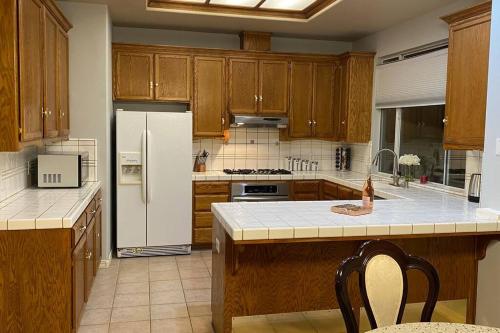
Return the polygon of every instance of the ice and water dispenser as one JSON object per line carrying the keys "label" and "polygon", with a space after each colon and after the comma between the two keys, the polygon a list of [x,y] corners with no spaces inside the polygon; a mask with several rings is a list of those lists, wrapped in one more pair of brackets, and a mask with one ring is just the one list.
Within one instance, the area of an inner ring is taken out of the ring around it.
{"label": "ice and water dispenser", "polygon": [[142,184],[142,161],[140,152],[119,152],[120,169],[120,184]]}

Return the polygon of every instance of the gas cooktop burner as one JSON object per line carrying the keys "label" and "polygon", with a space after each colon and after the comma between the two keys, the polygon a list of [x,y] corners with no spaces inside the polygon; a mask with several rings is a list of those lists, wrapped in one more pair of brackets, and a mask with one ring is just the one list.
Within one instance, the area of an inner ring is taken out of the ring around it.
{"label": "gas cooktop burner", "polygon": [[258,170],[252,169],[223,169],[224,173],[232,175],[287,175],[292,174],[292,172],[287,170],[281,169],[256,169]]}

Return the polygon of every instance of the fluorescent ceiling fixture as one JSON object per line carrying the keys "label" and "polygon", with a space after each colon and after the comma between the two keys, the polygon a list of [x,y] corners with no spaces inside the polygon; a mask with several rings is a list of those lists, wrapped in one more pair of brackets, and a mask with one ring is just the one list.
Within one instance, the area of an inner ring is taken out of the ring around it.
{"label": "fluorescent ceiling fixture", "polygon": [[208,4],[219,5],[233,6],[244,7],[254,7],[258,5],[260,1],[261,0],[211,0]]}
{"label": "fluorescent ceiling fixture", "polygon": [[176,0],[175,1],[184,3],[188,2],[186,3],[204,3],[207,1],[205,0]]}
{"label": "fluorescent ceiling fixture", "polygon": [[305,9],[312,4],[316,2],[316,0],[267,0],[259,7],[268,9],[291,10],[295,10],[300,11]]}

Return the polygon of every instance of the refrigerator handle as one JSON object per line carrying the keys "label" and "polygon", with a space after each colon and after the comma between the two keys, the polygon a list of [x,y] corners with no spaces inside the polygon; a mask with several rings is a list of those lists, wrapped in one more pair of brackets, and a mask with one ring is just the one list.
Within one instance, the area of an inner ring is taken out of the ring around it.
{"label": "refrigerator handle", "polygon": [[151,202],[152,198],[152,187],[150,182],[151,176],[150,178],[151,173],[150,168],[152,163],[151,162],[152,155],[151,150],[151,139],[152,141],[151,135],[151,131],[147,129],[147,163],[146,161],[147,169],[147,175],[148,173],[147,182],[147,201],[148,205]]}
{"label": "refrigerator handle", "polygon": [[144,130],[142,134],[142,139],[141,156],[142,168],[141,166],[142,179],[141,183],[142,189],[142,199],[145,204],[147,200],[147,188],[146,190],[147,184],[147,175],[146,164],[147,146],[147,142],[146,131]]}

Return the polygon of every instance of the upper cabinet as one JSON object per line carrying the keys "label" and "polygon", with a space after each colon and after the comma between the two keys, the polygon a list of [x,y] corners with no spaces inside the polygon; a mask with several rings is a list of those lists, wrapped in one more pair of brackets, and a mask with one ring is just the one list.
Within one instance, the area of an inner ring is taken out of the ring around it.
{"label": "upper cabinet", "polygon": [[5,0],[0,2],[0,29],[3,41],[0,56],[2,60],[2,70],[4,74],[0,79],[0,118],[2,122],[0,134],[0,151],[16,151],[29,144],[38,142],[42,139],[49,138],[66,137],[69,133],[68,62],[68,43],[66,33],[72,26],[62,14],[53,0]]}
{"label": "upper cabinet", "polygon": [[334,128],[334,89],[336,88],[334,82],[334,76],[337,65],[332,63],[316,63],[314,66],[314,74],[313,107],[312,114],[314,135],[318,138],[331,139],[335,137]]}
{"label": "upper cabinet", "polygon": [[291,65],[290,103],[289,122],[289,136],[292,138],[306,138],[312,136],[312,128],[313,124],[312,119],[313,78],[313,63],[309,62],[297,62],[293,61]]}
{"label": "upper cabinet", "polygon": [[334,123],[337,140],[352,143],[366,143],[370,141],[371,137],[372,96],[373,86],[374,55],[370,53],[349,53],[341,56],[340,66],[336,69],[334,80],[334,84],[337,82],[335,89],[339,95],[334,97],[334,105],[339,102],[339,107],[334,107]]}
{"label": "upper cabinet", "polygon": [[229,112],[233,114],[255,114],[278,115],[286,114],[288,101],[288,62],[285,60],[263,60],[231,58],[229,65]]}
{"label": "upper cabinet", "polygon": [[114,52],[114,96],[115,100],[129,101],[145,101],[152,100],[159,101],[182,102],[189,103],[191,96],[192,75],[191,66],[191,56],[172,54],[156,53],[139,50],[119,50]]}
{"label": "upper cabinet", "polygon": [[449,24],[449,45],[445,117],[443,121],[445,125],[444,142],[445,149],[465,149],[470,150],[474,149],[483,150],[487,91],[490,30],[491,12],[491,2],[487,2],[442,18]]}

